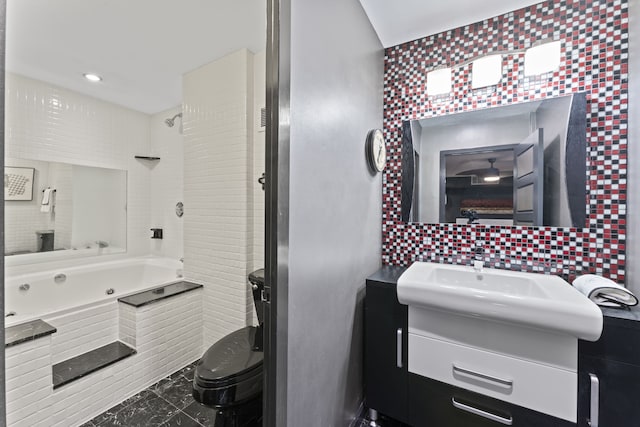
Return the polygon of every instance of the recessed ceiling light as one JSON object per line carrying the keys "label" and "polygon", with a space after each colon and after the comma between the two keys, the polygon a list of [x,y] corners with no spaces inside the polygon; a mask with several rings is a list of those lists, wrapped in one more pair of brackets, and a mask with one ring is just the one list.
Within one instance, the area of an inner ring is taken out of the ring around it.
{"label": "recessed ceiling light", "polygon": [[102,77],[96,74],[90,73],[84,73],[83,75],[88,81],[93,82],[98,82],[102,81]]}

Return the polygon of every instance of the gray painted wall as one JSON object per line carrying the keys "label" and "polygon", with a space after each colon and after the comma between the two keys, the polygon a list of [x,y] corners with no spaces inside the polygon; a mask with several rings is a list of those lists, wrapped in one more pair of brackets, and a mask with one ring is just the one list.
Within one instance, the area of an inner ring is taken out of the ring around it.
{"label": "gray painted wall", "polygon": [[365,159],[364,143],[368,129],[382,127],[382,99],[383,49],[359,2],[338,0],[315,1],[304,0],[291,3],[291,41],[289,215],[287,426],[347,426],[356,414],[362,398],[363,303],[365,278],[381,266],[381,174],[370,174]]}
{"label": "gray painted wall", "polygon": [[628,132],[628,188],[627,227],[628,249],[626,267],[627,271],[626,286],[636,294],[640,294],[640,245],[640,0],[630,0],[629,5],[629,109]]}

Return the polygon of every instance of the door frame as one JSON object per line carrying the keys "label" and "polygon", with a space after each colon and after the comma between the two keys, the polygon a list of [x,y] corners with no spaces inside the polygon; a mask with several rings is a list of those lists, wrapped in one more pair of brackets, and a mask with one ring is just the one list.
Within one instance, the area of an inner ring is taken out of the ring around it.
{"label": "door frame", "polygon": [[[514,151],[513,209],[513,213],[514,225],[543,226],[543,204],[544,182],[544,171],[543,167],[544,163],[544,143],[543,128],[536,128],[533,132],[517,145]],[[532,210],[520,210],[518,200],[518,191],[532,185]],[[532,149],[532,170],[522,175],[518,165],[518,157]]]}
{"label": "door frame", "polygon": [[266,99],[267,121],[266,125],[265,206],[265,285],[266,299],[264,316],[265,320],[263,415],[263,426],[268,427],[286,426],[287,422],[287,363],[288,341],[288,273],[289,221],[289,158],[290,136],[290,84],[291,4],[290,0],[267,0],[266,90]]}

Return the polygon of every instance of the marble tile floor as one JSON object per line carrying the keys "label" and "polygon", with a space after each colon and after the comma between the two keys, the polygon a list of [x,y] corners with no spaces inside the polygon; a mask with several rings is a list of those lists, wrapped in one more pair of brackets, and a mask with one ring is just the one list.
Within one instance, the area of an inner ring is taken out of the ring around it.
{"label": "marble tile floor", "polygon": [[[111,408],[80,427],[210,427],[214,426],[216,414],[215,410],[201,405],[193,399],[191,393],[193,376],[196,362],[194,362],[117,405]],[[376,424],[381,427],[408,427],[404,424],[381,415]],[[371,422],[364,418],[360,418],[352,426],[357,427],[369,427]]]}
{"label": "marble tile floor", "polygon": [[193,375],[195,366],[194,362],[121,403],[113,407],[80,427],[178,427],[207,427],[214,426],[216,411],[201,405],[193,399],[191,394]]}

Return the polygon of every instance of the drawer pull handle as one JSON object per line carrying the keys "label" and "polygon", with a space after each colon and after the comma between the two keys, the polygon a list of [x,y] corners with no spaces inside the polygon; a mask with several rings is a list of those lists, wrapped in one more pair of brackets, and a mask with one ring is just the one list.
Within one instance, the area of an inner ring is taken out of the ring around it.
{"label": "drawer pull handle", "polygon": [[452,403],[454,407],[463,411],[486,418],[487,419],[506,425],[513,425],[513,418],[511,417],[507,418],[499,416],[495,414],[482,410],[476,408],[459,402],[453,396]]}
{"label": "drawer pull handle", "polygon": [[474,377],[479,378],[483,380],[497,383],[503,386],[511,388],[513,387],[513,380],[500,378],[481,373],[457,366],[457,365],[453,364],[453,372],[460,374]]}
{"label": "drawer pull handle", "polygon": [[588,423],[590,427],[598,427],[599,423],[599,381],[598,377],[594,374],[589,373],[590,381],[590,417]]}
{"label": "drawer pull handle", "polygon": [[403,332],[402,328],[398,328],[397,331],[397,359],[396,363],[398,368],[402,368],[403,367],[402,356],[403,351],[402,350],[402,332]]}

